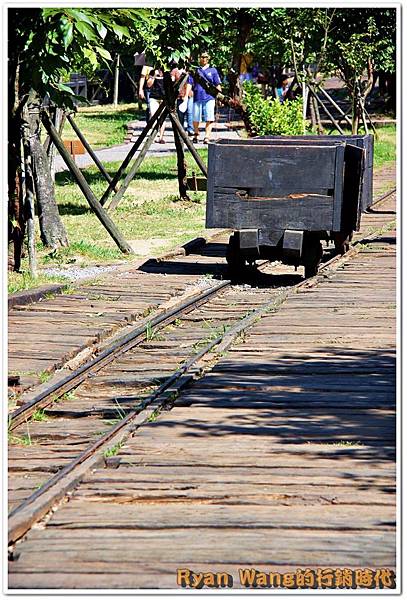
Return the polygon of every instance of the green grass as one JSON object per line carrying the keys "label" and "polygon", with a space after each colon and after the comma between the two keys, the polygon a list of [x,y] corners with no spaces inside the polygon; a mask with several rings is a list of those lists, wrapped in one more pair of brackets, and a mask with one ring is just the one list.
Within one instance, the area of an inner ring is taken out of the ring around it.
{"label": "green grass", "polygon": [[[191,201],[179,201],[176,159],[175,155],[167,157],[149,157],[143,163],[139,173],[130,185],[117,209],[111,215],[125,237],[134,248],[136,256],[145,256],[156,255],[203,233],[205,229],[204,221],[205,213],[205,192],[190,192]],[[67,230],[70,246],[52,254],[46,254],[39,243],[39,253],[42,254],[41,265],[86,264],[94,262],[114,262],[129,259],[119,251],[107,232],[90,209],[86,201],[68,173],[61,173],[57,175],[56,195],[61,216]],[[83,171],[96,196],[100,198],[106,188],[106,182],[94,166]],[[106,163],[106,168],[112,177],[119,167],[119,163]],[[198,170],[191,156],[187,155],[189,171]],[[200,150],[201,155],[205,158],[208,150]]]}
{"label": "green grass", "polygon": [[[37,255],[40,276],[34,281],[28,273],[28,258],[23,259],[22,274],[9,273],[9,293],[31,288],[48,283],[67,282],[63,277],[49,277],[41,274],[41,267],[86,266],[96,264],[125,262],[136,258],[156,256],[205,233],[205,192],[190,192],[191,201],[179,201],[176,159],[175,155],[162,157],[149,157],[144,160],[136,177],[130,185],[117,209],[110,214],[135,252],[134,256],[122,254],[92,211],[68,171],[56,175],[56,194],[59,210],[68,234],[70,246],[50,253],[37,238]],[[378,128],[378,137],[375,141],[374,169],[394,163],[396,156],[396,128],[392,126]],[[96,197],[100,198],[106,188],[106,182],[95,166],[82,170]],[[97,129],[103,130],[103,122],[98,117],[107,107],[91,107],[81,110],[80,116]],[[129,116],[128,112],[136,109],[122,106],[114,114],[121,115],[126,122],[136,117],[135,113]],[[187,151],[186,158],[189,175],[194,171],[199,175],[199,169],[191,156]],[[106,163],[105,167],[112,177],[121,163]],[[207,149],[198,149],[205,163],[207,159]],[[109,122],[116,120],[110,115]],[[382,193],[381,188],[374,193]]]}
{"label": "green grass", "polygon": [[37,278],[33,278],[28,271],[28,265],[27,260],[23,260],[23,273],[9,272],[8,275],[8,294],[12,294],[21,291],[48,284],[62,283],[67,281],[66,278],[57,276],[48,276],[40,273]]}
{"label": "green grass", "polygon": [[121,448],[123,447],[124,443],[125,442],[119,442],[113,446],[109,448],[104,451],[103,456],[106,458],[111,457],[117,455]]}
{"label": "green grass", "polygon": [[[144,117],[144,111],[139,111],[138,104],[119,104],[118,108],[111,105],[89,106],[79,108],[78,112],[74,117],[75,122],[90,145],[94,149],[98,149],[120,144],[124,142],[127,130],[127,124],[131,121],[137,120]],[[62,136],[64,140],[73,140],[78,138],[68,121],[66,120]]]}
{"label": "green grass", "polygon": [[378,136],[375,141],[374,156],[374,168],[376,169],[381,167],[396,160],[396,130],[395,126],[385,126],[377,129]]}
{"label": "green grass", "polygon": [[43,421],[48,421],[49,419],[49,417],[45,414],[44,409],[39,409],[35,411],[32,416],[32,421],[42,422]]}
{"label": "green grass", "polygon": [[30,436],[29,435],[17,436],[10,434],[8,436],[8,443],[14,445],[32,446],[32,441]]}
{"label": "green grass", "polygon": [[[93,245],[91,241],[80,240],[71,242],[69,247],[60,248],[56,251],[52,253],[43,255],[42,260],[42,265],[58,265],[73,264],[78,262],[78,257],[91,260],[112,261],[122,256],[119,251],[109,248],[100,247]],[[40,244],[38,244],[38,251],[42,250],[46,252],[45,248]]]}
{"label": "green grass", "polygon": [[159,407],[155,409],[154,409],[147,419],[147,422],[151,423],[156,421],[161,411]]}
{"label": "green grass", "polygon": [[28,421],[26,421],[26,434],[20,435],[14,435],[10,429],[11,419],[9,414],[8,421],[8,442],[9,444],[29,446],[33,444],[30,433]]}
{"label": "green grass", "polygon": [[41,384],[46,383],[52,376],[54,374],[45,370],[39,373],[39,380]]}
{"label": "green grass", "polygon": [[77,399],[76,395],[74,391],[70,391],[65,393],[60,397],[59,401],[66,401],[75,400]]}
{"label": "green grass", "polygon": [[[59,276],[47,276],[41,273],[41,268],[78,266],[83,267],[93,264],[100,264],[124,262],[140,257],[158,255],[204,233],[205,192],[190,192],[191,201],[178,201],[178,186],[176,160],[175,156],[170,157],[149,157],[143,163],[139,173],[130,185],[119,206],[111,215],[125,237],[134,246],[135,256],[122,254],[92,211],[69,173],[59,173],[56,177],[56,196],[61,217],[67,230],[70,246],[51,253],[40,241],[38,222],[36,226],[37,236],[36,245],[39,274],[38,279],[33,279],[28,272],[28,258],[22,260],[22,273],[9,273],[8,294],[42,285],[52,283],[67,282],[66,278]],[[106,187],[106,182],[95,166],[82,171],[97,197],[101,197]],[[119,163],[107,163],[106,167],[112,176],[119,168]],[[188,155],[189,172],[198,170],[192,158]],[[200,153],[205,160],[208,150],[202,148]]]}
{"label": "green grass", "polygon": [[[393,162],[396,160],[396,127],[393,125],[386,125],[386,126],[376,128],[377,135],[374,142],[374,168],[377,169]],[[351,135],[351,130],[344,129],[344,133],[347,135]],[[332,135],[338,135],[338,131],[331,131]],[[360,133],[364,133],[363,127],[358,132]]]}

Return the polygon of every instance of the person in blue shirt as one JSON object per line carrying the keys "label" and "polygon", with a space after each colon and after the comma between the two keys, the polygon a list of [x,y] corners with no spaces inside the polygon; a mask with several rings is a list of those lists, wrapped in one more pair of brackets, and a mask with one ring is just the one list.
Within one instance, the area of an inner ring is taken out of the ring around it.
{"label": "person in blue shirt", "polygon": [[[215,118],[215,98],[206,92],[201,85],[193,82],[193,121],[194,133],[193,142],[197,144],[199,136],[199,126],[200,122],[205,122],[205,134],[204,143],[209,143],[212,129]],[[209,56],[207,52],[202,52],[199,59],[200,65],[198,71],[208,82],[212,84],[221,92],[221,81],[217,69],[209,66]]]}

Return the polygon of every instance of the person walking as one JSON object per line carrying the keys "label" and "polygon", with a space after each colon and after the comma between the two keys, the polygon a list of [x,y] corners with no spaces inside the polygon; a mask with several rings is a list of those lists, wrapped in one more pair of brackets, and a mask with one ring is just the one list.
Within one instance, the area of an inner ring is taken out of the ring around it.
{"label": "person walking", "polygon": [[[151,71],[147,80],[146,84],[149,91],[149,97],[150,119],[159,108],[161,102],[164,98],[164,92],[163,71],[161,67],[157,67]],[[156,140],[159,143],[164,144],[165,120],[160,128],[159,134]]]}
{"label": "person walking", "polygon": [[290,89],[290,79],[289,75],[285,74],[282,74],[280,78],[279,87],[278,85],[277,91],[278,97],[281,103],[282,103],[287,100],[292,100],[293,96]]}
{"label": "person walking", "polygon": [[[193,121],[194,133],[193,142],[197,144],[199,137],[199,128],[200,122],[205,122],[205,136],[203,141],[205,144],[209,143],[212,129],[215,118],[215,98],[206,92],[202,86],[197,83],[193,83]],[[209,65],[210,55],[206,52],[201,52],[199,59],[200,66],[198,72],[201,76],[216,87],[221,92],[221,81],[217,69]],[[188,81],[193,82],[192,78]]]}
{"label": "person walking", "polygon": [[[193,124],[193,98],[192,85],[187,81],[179,90],[179,94],[177,100],[177,112],[178,118],[181,124],[188,133],[189,137],[193,137],[194,133]],[[169,67],[172,67],[170,74],[173,81],[176,82],[187,72],[184,68],[179,68],[175,62]],[[185,120],[187,124],[185,127]]]}
{"label": "person walking", "polygon": [[145,117],[147,123],[151,117],[150,106],[150,102],[149,89],[147,86],[147,81],[150,73],[154,68],[145,64],[142,67],[139,81],[138,90],[138,94],[139,100],[146,100],[146,113]]}

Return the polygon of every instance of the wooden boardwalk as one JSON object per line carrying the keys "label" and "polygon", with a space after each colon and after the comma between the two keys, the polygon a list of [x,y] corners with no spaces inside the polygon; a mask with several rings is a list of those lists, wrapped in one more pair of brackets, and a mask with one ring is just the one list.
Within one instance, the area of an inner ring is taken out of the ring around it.
{"label": "wooden boardwalk", "polygon": [[289,297],[277,314],[263,317],[227,355],[222,358],[213,371],[180,396],[174,408],[139,430],[120,452],[120,467],[95,470],[40,528],[33,529],[16,548],[18,559],[10,563],[10,588],[177,588],[176,570],[184,567],[196,572],[224,571],[233,575],[235,588],[240,587],[238,569],[246,567],[284,573],[306,568],[395,569],[395,372],[396,234],[389,224],[394,216],[377,213],[364,217],[365,232],[370,224],[387,223],[389,229],[318,286]]}
{"label": "wooden boardwalk", "polygon": [[[98,277],[93,281],[80,284],[73,292],[55,296],[29,305],[17,305],[10,310],[8,316],[9,343],[8,354],[8,373],[18,375],[23,388],[39,383],[46,373],[50,374],[83,351],[91,353],[96,345],[129,324],[141,320],[158,308],[188,292],[207,275],[226,274],[226,266],[222,253],[216,251],[218,244],[212,243],[209,253],[205,247],[200,251],[189,256],[174,257],[165,262],[155,264],[152,260],[141,265]],[[228,239],[224,236],[223,243]]]}
{"label": "wooden boardwalk", "polygon": [[[8,312],[8,374],[18,376],[21,384],[20,391],[37,384],[81,352],[90,354],[101,341],[117,332],[128,324],[133,323],[173,298],[181,296],[187,288],[198,283],[206,275],[226,278],[228,274],[224,258],[226,235],[218,243],[210,244],[205,248],[188,256],[179,256],[157,264],[152,261],[99,276],[93,281],[75,285],[75,291],[51,297],[28,305],[17,305]],[[394,185],[395,170],[393,166],[381,169],[375,176],[375,197],[380,193],[384,185]]]}

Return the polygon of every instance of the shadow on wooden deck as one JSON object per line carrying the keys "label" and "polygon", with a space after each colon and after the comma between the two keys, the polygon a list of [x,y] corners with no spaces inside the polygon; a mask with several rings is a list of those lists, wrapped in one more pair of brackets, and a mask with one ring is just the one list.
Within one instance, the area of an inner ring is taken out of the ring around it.
{"label": "shadow on wooden deck", "polygon": [[[183,437],[246,437],[261,438],[273,445],[298,444],[311,444],[317,457],[319,444],[322,450],[336,449],[335,456],[356,452],[363,455],[367,449],[372,461],[377,457],[393,461],[395,441],[395,354],[389,350],[359,350],[343,348],[323,347],[312,351],[314,356],[302,359],[297,351],[280,354],[277,360],[255,362],[255,352],[248,351],[249,358],[245,361],[242,357],[234,359],[232,353],[199,383],[188,391],[177,401],[176,406],[191,407],[191,417],[176,425]],[[154,426],[165,429],[175,425],[170,414],[168,419],[160,419]],[[321,358],[315,357],[320,352]]]}

